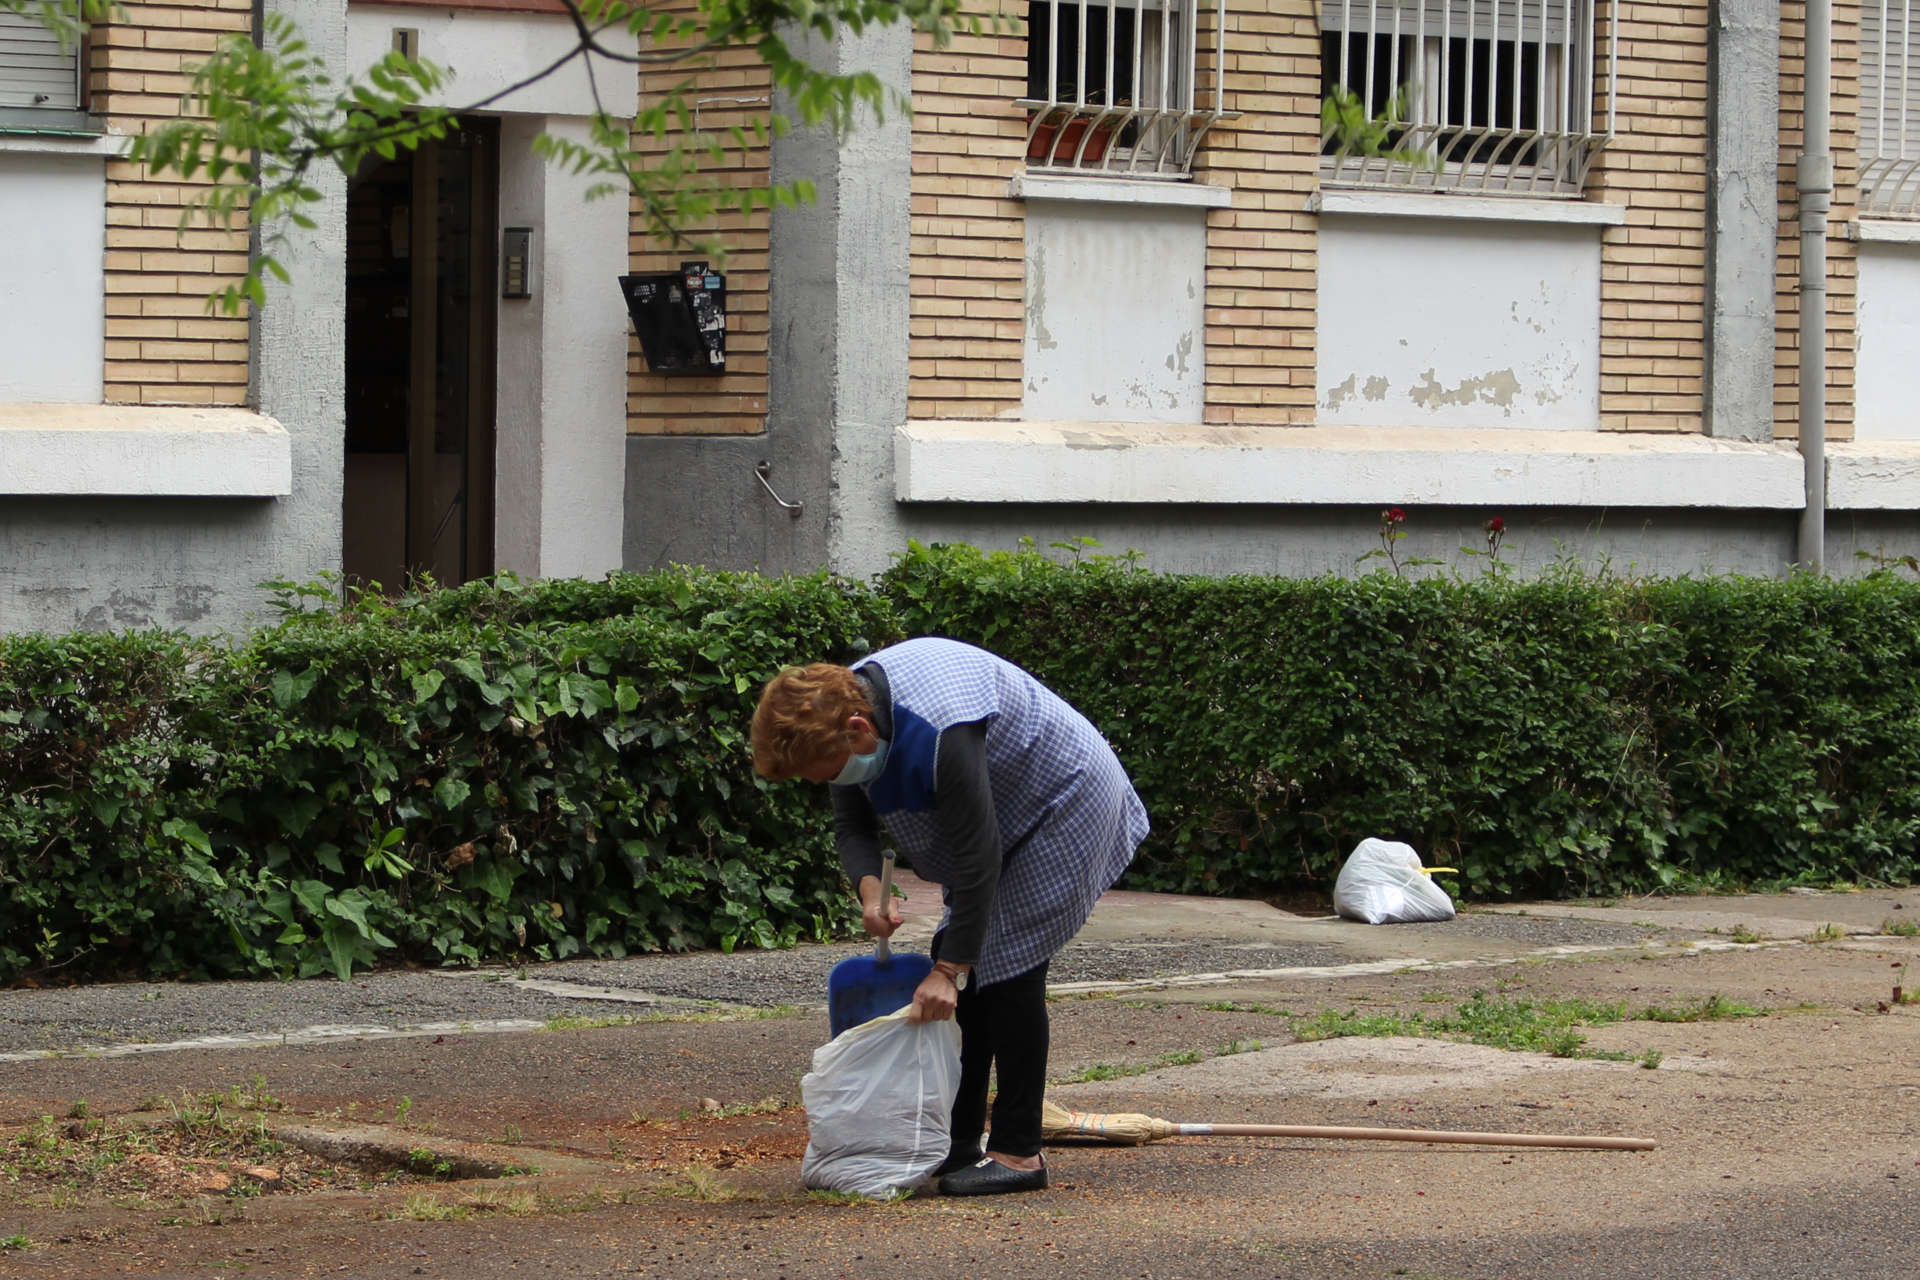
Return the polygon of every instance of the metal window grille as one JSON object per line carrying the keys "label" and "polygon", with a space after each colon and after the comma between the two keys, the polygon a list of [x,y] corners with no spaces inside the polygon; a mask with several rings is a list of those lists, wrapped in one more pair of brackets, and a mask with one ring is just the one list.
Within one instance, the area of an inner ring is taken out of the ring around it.
{"label": "metal window grille", "polygon": [[1861,17],[1861,93],[1860,152],[1861,216],[1907,219],[1920,218],[1920,81],[1920,21],[1913,12],[1913,0],[1865,0]]}
{"label": "metal window grille", "polygon": [[72,43],[63,44],[60,37],[41,23],[32,12],[21,14],[0,11],[0,110],[76,111],[81,105],[80,47]]}
{"label": "metal window grille", "polygon": [[1139,178],[1182,179],[1188,177],[1195,152],[1210,127],[1230,114],[1222,109],[1220,34],[1225,28],[1225,0],[1214,0],[1209,22],[1202,23],[1202,0],[1032,0],[1027,9],[1028,81],[1026,96],[1015,103],[1028,111],[1027,163],[1030,170],[1075,172]]}
{"label": "metal window grille", "polygon": [[[1484,195],[1579,197],[1596,153],[1613,137],[1615,35],[1610,32],[1604,58],[1597,57],[1593,0],[1321,0],[1323,131],[1322,179],[1327,185],[1458,191]],[[1596,85],[1603,65],[1606,114],[1596,116]]]}

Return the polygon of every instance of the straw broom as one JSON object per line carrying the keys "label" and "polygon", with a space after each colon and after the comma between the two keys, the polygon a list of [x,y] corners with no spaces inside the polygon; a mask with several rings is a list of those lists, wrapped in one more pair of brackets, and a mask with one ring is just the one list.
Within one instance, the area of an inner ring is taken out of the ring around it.
{"label": "straw broom", "polygon": [[1590,1148],[1618,1150],[1652,1150],[1657,1144],[1653,1139],[1358,1127],[1248,1124],[1177,1123],[1139,1113],[1106,1114],[1071,1112],[1047,1100],[1043,1101],[1042,1130],[1044,1138],[1081,1137],[1121,1145],[1138,1145],[1175,1136],[1262,1136],[1337,1139],[1356,1139],[1492,1145]]}

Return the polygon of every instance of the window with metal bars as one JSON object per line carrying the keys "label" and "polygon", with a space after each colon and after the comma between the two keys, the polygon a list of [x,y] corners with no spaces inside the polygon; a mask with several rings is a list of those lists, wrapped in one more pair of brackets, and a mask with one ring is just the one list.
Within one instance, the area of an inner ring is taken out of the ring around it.
{"label": "window with metal bars", "polygon": [[1861,14],[1860,154],[1861,216],[1900,219],[1920,219],[1920,23],[1913,11],[1915,0],[1865,0]]}
{"label": "window with metal bars", "polygon": [[1093,172],[1108,176],[1178,179],[1188,177],[1193,156],[1207,130],[1221,117],[1219,33],[1224,27],[1224,0],[1217,0],[1203,23],[1199,0],[1032,0],[1027,9],[1028,77],[1026,96],[1016,102],[1028,112],[1027,163],[1031,170]]}
{"label": "window with metal bars", "polygon": [[[1320,25],[1323,110],[1322,180],[1331,185],[1465,191],[1488,195],[1579,197],[1594,156],[1612,135],[1611,123],[1594,115],[1596,65],[1592,0],[1322,0]],[[1611,104],[1612,55],[1604,59]]]}

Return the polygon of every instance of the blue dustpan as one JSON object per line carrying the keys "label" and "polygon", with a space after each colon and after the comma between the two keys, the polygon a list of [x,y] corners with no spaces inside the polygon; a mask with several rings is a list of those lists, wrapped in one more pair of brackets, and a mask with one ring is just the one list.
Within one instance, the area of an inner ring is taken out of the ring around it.
{"label": "blue dustpan", "polygon": [[[919,954],[892,954],[887,939],[877,937],[874,957],[857,956],[838,962],[829,975],[830,1032],[835,1037],[853,1027],[910,1005],[919,984],[933,968],[932,957]],[[891,900],[894,855],[890,852],[884,856],[881,889],[883,905]]]}

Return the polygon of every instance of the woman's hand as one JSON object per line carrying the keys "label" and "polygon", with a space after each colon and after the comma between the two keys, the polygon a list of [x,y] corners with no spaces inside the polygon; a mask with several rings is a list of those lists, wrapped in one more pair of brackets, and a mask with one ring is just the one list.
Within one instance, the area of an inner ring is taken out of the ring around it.
{"label": "woman's hand", "polygon": [[871,937],[889,938],[901,924],[903,917],[897,900],[889,896],[883,900],[881,896],[879,878],[871,876],[862,876],[858,891],[862,909],[862,924]]}
{"label": "woman's hand", "polygon": [[909,1022],[943,1021],[953,1018],[957,1003],[958,991],[953,978],[940,967],[934,967],[917,987],[908,1017]]}

